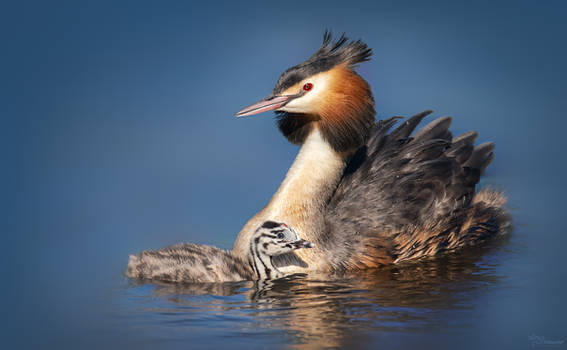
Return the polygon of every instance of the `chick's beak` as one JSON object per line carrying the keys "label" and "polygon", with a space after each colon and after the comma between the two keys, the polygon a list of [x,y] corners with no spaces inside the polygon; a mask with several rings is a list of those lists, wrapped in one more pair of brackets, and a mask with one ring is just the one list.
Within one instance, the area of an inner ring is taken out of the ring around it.
{"label": "chick's beak", "polygon": [[302,94],[298,94],[294,95],[280,95],[282,96],[275,95],[271,95],[260,101],[244,108],[235,114],[236,117],[240,117],[252,115],[261,113],[266,111],[275,110],[284,106],[290,101],[300,96]]}
{"label": "chick's beak", "polygon": [[305,248],[312,248],[316,245],[314,243],[306,241],[302,239],[299,239],[301,240],[292,243],[292,244],[296,249]]}

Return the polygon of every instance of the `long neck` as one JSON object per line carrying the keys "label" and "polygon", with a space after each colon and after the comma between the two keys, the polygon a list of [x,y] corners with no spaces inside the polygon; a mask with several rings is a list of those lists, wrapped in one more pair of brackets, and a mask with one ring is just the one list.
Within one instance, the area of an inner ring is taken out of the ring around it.
{"label": "long neck", "polygon": [[[265,220],[272,220],[284,222],[294,228],[305,240],[317,242],[323,226],[323,213],[328,202],[339,182],[345,167],[345,156],[336,152],[332,148],[322,137],[318,128],[314,127],[311,133],[305,140],[295,160],[279,188],[266,207],[252,218],[244,227],[239,234],[234,246],[234,251],[242,255],[246,254],[249,242],[255,229]],[[307,251],[315,251],[311,249]]]}
{"label": "long neck", "polygon": [[345,161],[343,156],[335,152],[331,147],[322,137],[318,128],[313,128],[311,134],[307,137],[296,158],[279,188],[263,211],[287,223],[303,234],[306,241],[315,238],[310,234],[314,233],[313,227],[320,227],[317,221],[322,218],[322,214],[328,202],[339,182],[345,167]]}
{"label": "long neck", "polygon": [[257,279],[261,280],[270,279],[276,279],[285,276],[273,265],[271,257],[265,254],[263,254],[259,248],[259,239],[260,238],[256,237],[251,240],[249,247],[248,258],[249,263],[255,274]]}

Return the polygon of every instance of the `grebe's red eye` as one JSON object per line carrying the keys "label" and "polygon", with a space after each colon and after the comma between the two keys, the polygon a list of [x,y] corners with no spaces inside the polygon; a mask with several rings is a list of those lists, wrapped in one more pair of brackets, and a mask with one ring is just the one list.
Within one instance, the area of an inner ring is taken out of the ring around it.
{"label": "grebe's red eye", "polygon": [[307,83],[303,85],[303,90],[305,91],[309,91],[313,88],[313,84],[309,83]]}

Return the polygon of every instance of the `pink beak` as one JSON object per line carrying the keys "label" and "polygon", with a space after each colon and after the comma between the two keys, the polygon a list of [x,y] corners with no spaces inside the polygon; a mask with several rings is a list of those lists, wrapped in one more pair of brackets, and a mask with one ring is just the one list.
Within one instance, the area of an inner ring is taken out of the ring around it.
{"label": "pink beak", "polygon": [[284,106],[290,101],[299,95],[284,95],[282,96],[270,96],[258,102],[244,108],[235,114],[236,117],[240,117],[252,115],[261,113],[266,111],[275,110]]}

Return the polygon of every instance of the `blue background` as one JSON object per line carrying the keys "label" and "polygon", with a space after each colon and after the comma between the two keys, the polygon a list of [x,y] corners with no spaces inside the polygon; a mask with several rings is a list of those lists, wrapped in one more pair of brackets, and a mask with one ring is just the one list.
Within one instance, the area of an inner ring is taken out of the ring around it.
{"label": "blue background", "polygon": [[361,64],[359,72],[372,85],[379,118],[411,114],[433,108],[438,116],[452,114],[454,133],[477,129],[480,141],[496,142],[496,159],[482,184],[505,190],[517,229],[513,239],[524,249],[516,264],[509,267],[510,276],[526,283],[519,299],[495,301],[494,321],[526,335],[533,332],[565,339],[565,223],[565,137],[567,102],[567,7],[563,1],[458,2],[450,1],[359,1],[203,2],[97,1],[37,2],[24,1],[0,6],[0,98],[3,200],[1,271],[3,276],[3,332],[15,339],[61,339],[66,336],[89,337],[89,330],[101,321],[96,310],[106,304],[106,293],[121,281],[128,254],[184,241],[230,247],[243,224],[267,202],[283,178],[298,149],[279,135],[270,113],[238,120],[232,115],[241,108],[269,94],[281,71],[309,57],[319,45],[325,28],[362,40],[375,50],[372,62]]}

